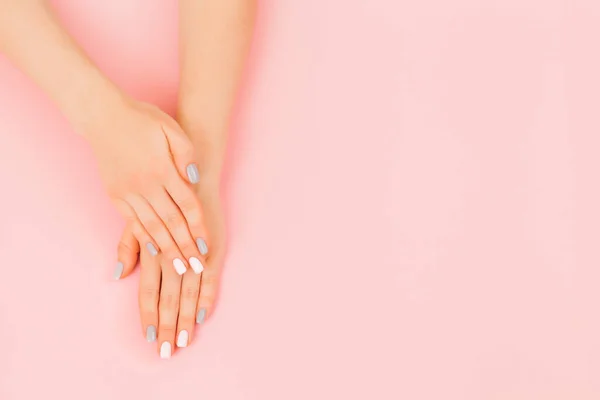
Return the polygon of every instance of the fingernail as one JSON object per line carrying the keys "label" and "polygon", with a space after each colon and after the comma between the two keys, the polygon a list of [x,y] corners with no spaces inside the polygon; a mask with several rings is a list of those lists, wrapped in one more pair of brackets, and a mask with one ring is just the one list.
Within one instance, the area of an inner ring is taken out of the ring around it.
{"label": "fingernail", "polygon": [[156,327],[152,325],[151,325],[147,327],[146,336],[147,342],[152,342],[156,341],[157,336]]}
{"label": "fingernail", "polygon": [[187,346],[188,342],[188,338],[189,336],[187,331],[186,330],[182,330],[179,334],[177,340],[177,347],[183,348]]}
{"label": "fingernail", "polygon": [[173,261],[173,265],[176,271],[179,275],[181,275],[185,273],[187,269],[183,261],[178,258],[175,258]]}
{"label": "fingernail", "polygon": [[152,256],[156,256],[158,253],[158,252],[155,246],[150,242],[149,241],[146,245],[146,247],[149,252]]}
{"label": "fingernail", "polygon": [[169,359],[171,356],[171,346],[170,342],[163,342],[161,346],[160,353],[160,357],[163,359]]}
{"label": "fingernail", "polygon": [[189,258],[189,262],[193,270],[196,274],[200,274],[203,270],[204,268],[201,262],[198,258],[194,257]]}
{"label": "fingernail", "polygon": [[207,254],[208,252],[208,248],[206,243],[204,239],[200,238],[197,238],[196,240],[197,246],[200,252],[203,256]]}
{"label": "fingernail", "polygon": [[113,278],[114,280],[118,280],[120,279],[124,269],[124,265],[122,262],[118,262],[115,269],[113,274]]}
{"label": "fingernail", "polygon": [[202,324],[204,321],[206,314],[206,310],[205,308],[201,308],[198,312],[197,314],[196,321],[197,324]]}
{"label": "fingernail", "polygon": [[186,170],[189,180],[192,184],[195,184],[199,182],[199,173],[197,165],[193,163],[187,166]]}

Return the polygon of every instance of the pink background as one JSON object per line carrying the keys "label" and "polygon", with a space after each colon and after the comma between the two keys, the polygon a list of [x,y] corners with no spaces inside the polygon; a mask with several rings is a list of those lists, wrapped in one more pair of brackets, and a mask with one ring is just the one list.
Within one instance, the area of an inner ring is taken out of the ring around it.
{"label": "pink background", "polygon": [[[137,312],[137,275],[118,284],[110,281],[121,222],[101,189],[91,153],[43,94],[4,60],[0,60],[0,250],[3,274],[0,281],[0,400],[43,399],[62,393],[66,398],[103,399],[289,399],[474,399],[600,399],[600,326],[598,319],[600,268],[600,193],[597,176],[600,171],[600,3],[596,0],[263,0],[261,4],[255,47],[235,125],[227,183],[230,247],[219,309],[192,347],[163,362],[141,334]],[[103,70],[128,92],[173,111],[177,88],[177,2],[170,0],[56,0],[62,19]]]}

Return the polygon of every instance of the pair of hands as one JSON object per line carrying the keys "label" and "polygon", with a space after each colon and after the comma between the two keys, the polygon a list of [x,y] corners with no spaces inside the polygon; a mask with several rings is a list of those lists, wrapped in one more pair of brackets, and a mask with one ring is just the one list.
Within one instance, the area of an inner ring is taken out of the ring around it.
{"label": "pair of hands", "polygon": [[219,178],[201,175],[207,168],[200,167],[195,157],[203,157],[201,149],[196,149],[182,127],[176,121],[156,107],[129,99],[123,99],[103,116],[100,124],[91,124],[84,130],[98,161],[101,177],[111,199],[127,223],[118,247],[118,262],[114,274],[115,279],[124,278],[132,272],[139,258],[141,266],[139,293],[139,304],[144,338],[150,342],[157,342],[160,358],[169,358],[176,347],[186,347],[191,340],[196,323],[203,323],[212,310],[217,292],[219,276],[225,253],[225,223],[220,199]]}

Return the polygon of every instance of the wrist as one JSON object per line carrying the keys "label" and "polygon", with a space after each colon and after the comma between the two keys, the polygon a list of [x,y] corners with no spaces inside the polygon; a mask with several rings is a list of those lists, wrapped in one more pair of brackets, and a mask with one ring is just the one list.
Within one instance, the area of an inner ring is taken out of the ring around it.
{"label": "wrist", "polygon": [[220,183],[221,173],[224,160],[226,147],[226,129],[218,124],[207,124],[210,118],[204,118],[201,113],[192,113],[179,107],[177,115],[177,120],[181,127],[191,140],[195,150],[196,160],[200,168],[201,174],[205,175],[213,182]]}
{"label": "wrist", "polygon": [[131,100],[119,89],[114,84],[100,76],[97,81],[89,84],[88,86],[82,85],[77,91],[77,95],[73,96],[72,101],[64,106],[65,114],[72,124],[75,130],[87,140],[92,141],[96,139],[100,135],[107,135],[110,131],[110,125],[131,107]]}

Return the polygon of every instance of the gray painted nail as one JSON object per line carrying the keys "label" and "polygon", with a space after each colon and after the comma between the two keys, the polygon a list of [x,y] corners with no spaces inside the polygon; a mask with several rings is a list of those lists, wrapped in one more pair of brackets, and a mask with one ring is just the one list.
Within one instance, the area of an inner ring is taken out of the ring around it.
{"label": "gray painted nail", "polygon": [[197,246],[200,252],[203,256],[207,254],[208,252],[208,248],[206,243],[204,239],[200,238],[197,238],[196,240]]}
{"label": "gray painted nail", "polygon": [[152,325],[151,325],[147,327],[146,336],[147,343],[148,342],[152,342],[156,341],[157,337],[157,334],[156,327]]}
{"label": "gray painted nail", "polygon": [[123,273],[124,268],[124,264],[122,262],[118,262],[114,271],[113,275],[113,279],[115,280],[119,280],[121,277]]}
{"label": "gray painted nail", "polygon": [[197,324],[201,324],[203,323],[206,316],[206,310],[205,308],[201,308],[198,312],[197,314],[196,321]]}
{"label": "gray painted nail", "polygon": [[198,168],[196,164],[192,163],[187,166],[186,170],[188,177],[189,181],[193,184],[195,184],[199,182],[199,172]]}
{"label": "gray painted nail", "polygon": [[146,245],[147,250],[149,251],[152,256],[156,256],[158,253],[157,249],[156,248],[152,243],[148,242]]}

